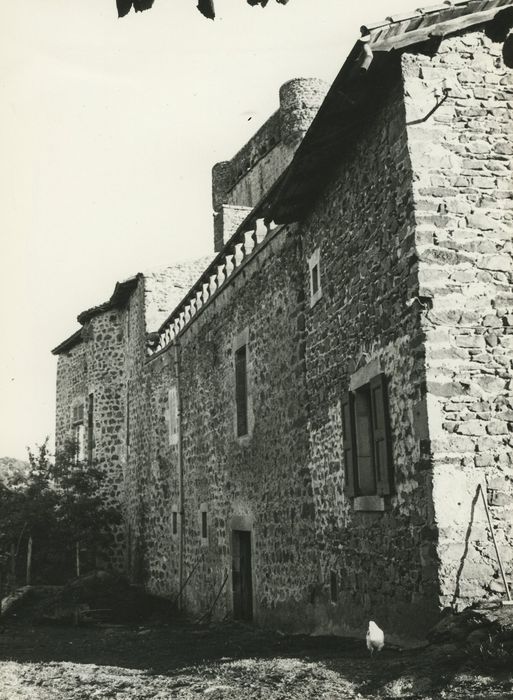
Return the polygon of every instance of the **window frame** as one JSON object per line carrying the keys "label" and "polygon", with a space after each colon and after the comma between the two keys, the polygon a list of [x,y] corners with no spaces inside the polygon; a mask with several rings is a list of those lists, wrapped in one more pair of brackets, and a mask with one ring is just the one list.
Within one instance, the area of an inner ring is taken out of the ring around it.
{"label": "window frame", "polygon": [[[234,337],[232,344],[232,353],[233,357],[232,362],[233,390],[233,425],[235,439],[241,444],[247,443],[251,438],[253,432],[254,420],[252,400],[252,391],[251,374],[252,362],[250,345],[249,340],[249,328],[247,327]],[[242,433],[239,432],[239,405],[240,399],[239,390],[239,386],[237,382],[237,353],[241,351],[245,346],[245,424],[246,432]]]}
{"label": "window frame", "polygon": [[247,436],[249,427],[248,422],[248,358],[247,345],[243,344],[234,352],[235,372],[236,429],[237,437],[239,438]]}
{"label": "window frame", "polygon": [[[202,546],[208,546],[209,538],[209,524],[208,509],[206,503],[202,503],[200,506],[198,515],[200,515],[198,519],[200,540]],[[203,527],[205,523],[205,536]]]}
{"label": "window frame", "polygon": [[71,408],[71,427],[73,438],[73,443],[76,449],[73,457],[75,465],[85,461],[86,458],[87,448],[86,442],[87,438],[85,420],[85,402],[81,400],[79,401],[75,401]]}
{"label": "window frame", "polygon": [[168,444],[175,447],[178,443],[179,437],[179,417],[178,394],[178,388],[176,384],[172,384],[168,390],[168,406],[167,410],[168,428]]}
{"label": "window frame", "polygon": [[[385,500],[394,493],[394,476],[387,377],[381,370],[378,363],[374,361],[352,375],[348,391],[342,396],[341,405],[345,483],[345,492],[353,501],[355,510],[385,510]],[[362,493],[359,487],[359,476],[361,465],[358,461],[358,447],[355,402],[358,392],[370,392],[370,407],[371,427],[369,431],[369,438],[372,444],[372,468],[375,481],[375,493]]]}
{"label": "window frame", "polygon": [[[313,307],[322,297],[322,286],[320,260],[320,248],[316,248],[308,260],[309,274],[310,298],[310,307]],[[314,271],[317,271],[315,276],[318,288],[314,289]]]}

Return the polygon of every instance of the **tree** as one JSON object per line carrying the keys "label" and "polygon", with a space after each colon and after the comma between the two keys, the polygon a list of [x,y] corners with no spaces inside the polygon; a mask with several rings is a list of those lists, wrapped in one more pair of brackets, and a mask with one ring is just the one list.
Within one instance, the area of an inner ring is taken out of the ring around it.
{"label": "tree", "polygon": [[58,528],[67,533],[68,541],[74,544],[75,552],[76,575],[80,575],[80,552],[84,547],[92,556],[92,560],[95,565],[97,551],[108,547],[112,538],[112,528],[120,522],[119,512],[114,507],[106,505],[102,492],[102,484],[104,477],[104,472],[93,465],[78,461],[76,445],[69,443],[63,452],[56,455],[55,463],[49,468],[58,498],[54,511]]}
{"label": "tree", "polygon": [[[117,6],[118,16],[123,17],[129,13],[132,7],[136,13],[149,9],[153,6],[154,0],[116,0]],[[198,0],[197,8],[206,18],[215,19],[215,13],[214,0]],[[245,0],[250,6],[259,6],[264,7],[268,4],[269,0]],[[276,0],[279,4],[286,5],[290,0]]]}
{"label": "tree", "polygon": [[120,522],[119,513],[113,508],[106,505],[102,497],[103,472],[96,467],[77,460],[77,446],[71,442],[51,461],[46,442],[34,453],[29,450],[29,468],[25,478],[15,482],[0,485],[0,555],[9,556],[13,562],[12,569],[20,571],[20,555],[22,548],[26,551],[26,581],[31,583],[32,557],[32,543],[37,561],[38,580],[54,581],[71,572],[80,573],[80,552],[85,549],[90,554],[91,566],[95,565],[96,551],[108,547],[112,538],[112,527]]}

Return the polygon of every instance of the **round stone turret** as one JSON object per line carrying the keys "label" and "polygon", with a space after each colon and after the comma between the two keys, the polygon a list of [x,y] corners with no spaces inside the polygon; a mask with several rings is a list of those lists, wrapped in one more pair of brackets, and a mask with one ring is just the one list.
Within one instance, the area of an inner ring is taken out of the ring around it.
{"label": "round stone turret", "polygon": [[233,184],[234,177],[232,161],[222,161],[215,164],[212,169],[212,202],[214,210],[216,210],[226,201],[225,198],[227,193]]}
{"label": "round stone turret", "polygon": [[[215,246],[218,251],[233,231],[233,226],[246,215],[241,209],[254,207],[261,199],[289,164],[295,152],[316,114],[329,88],[328,84],[317,78],[295,78],[281,86],[279,94],[280,106],[237,153],[228,161],[222,161],[215,164],[212,171],[212,201],[214,210]],[[228,212],[227,207],[236,208],[237,211]]]}
{"label": "round stone turret", "polygon": [[283,143],[290,146],[296,144],[304,136],[317,112],[329,88],[327,83],[317,78],[295,78],[282,85],[279,92],[280,104],[281,139]]}

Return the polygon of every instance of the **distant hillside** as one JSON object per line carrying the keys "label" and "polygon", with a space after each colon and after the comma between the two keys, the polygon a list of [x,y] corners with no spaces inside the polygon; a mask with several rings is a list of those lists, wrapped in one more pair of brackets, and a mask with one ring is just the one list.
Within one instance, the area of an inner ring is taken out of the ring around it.
{"label": "distant hillside", "polygon": [[0,482],[4,484],[12,483],[14,481],[18,481],[19,478],[23,478],[29,468],[28,462],[14,458],[6,457],[2,457],[0,460]]}

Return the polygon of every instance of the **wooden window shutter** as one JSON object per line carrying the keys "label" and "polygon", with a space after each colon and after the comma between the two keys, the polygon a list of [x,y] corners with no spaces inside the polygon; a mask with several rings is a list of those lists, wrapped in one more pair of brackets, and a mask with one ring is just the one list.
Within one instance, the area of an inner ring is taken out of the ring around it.
{"label": "wooden window shutter", "polygon": [[343,447],[345,475],[345,491],[347,495],[351,497],[355,496],[356,490],[355,478],[356,470],[356,448],[354,418],[354,395],[348,392],[343,395],[341,404],[342,408]]}
{"label": "wooden window shutter", "polygon": [[370,381],[372,412],[374,451],[374,458],[376,473],[377,491],[379,495],[387,495],[393,492],[393,473],[391,455],[391,449],[387,391],[385,374],[379,374]]}
{"label": "wooden window shutter", "polygon": [[84,407],[83,403],[78,405],[73,406],[72,418],[72,422],[74,423],[78,423],[83,421],[84,417]]}

